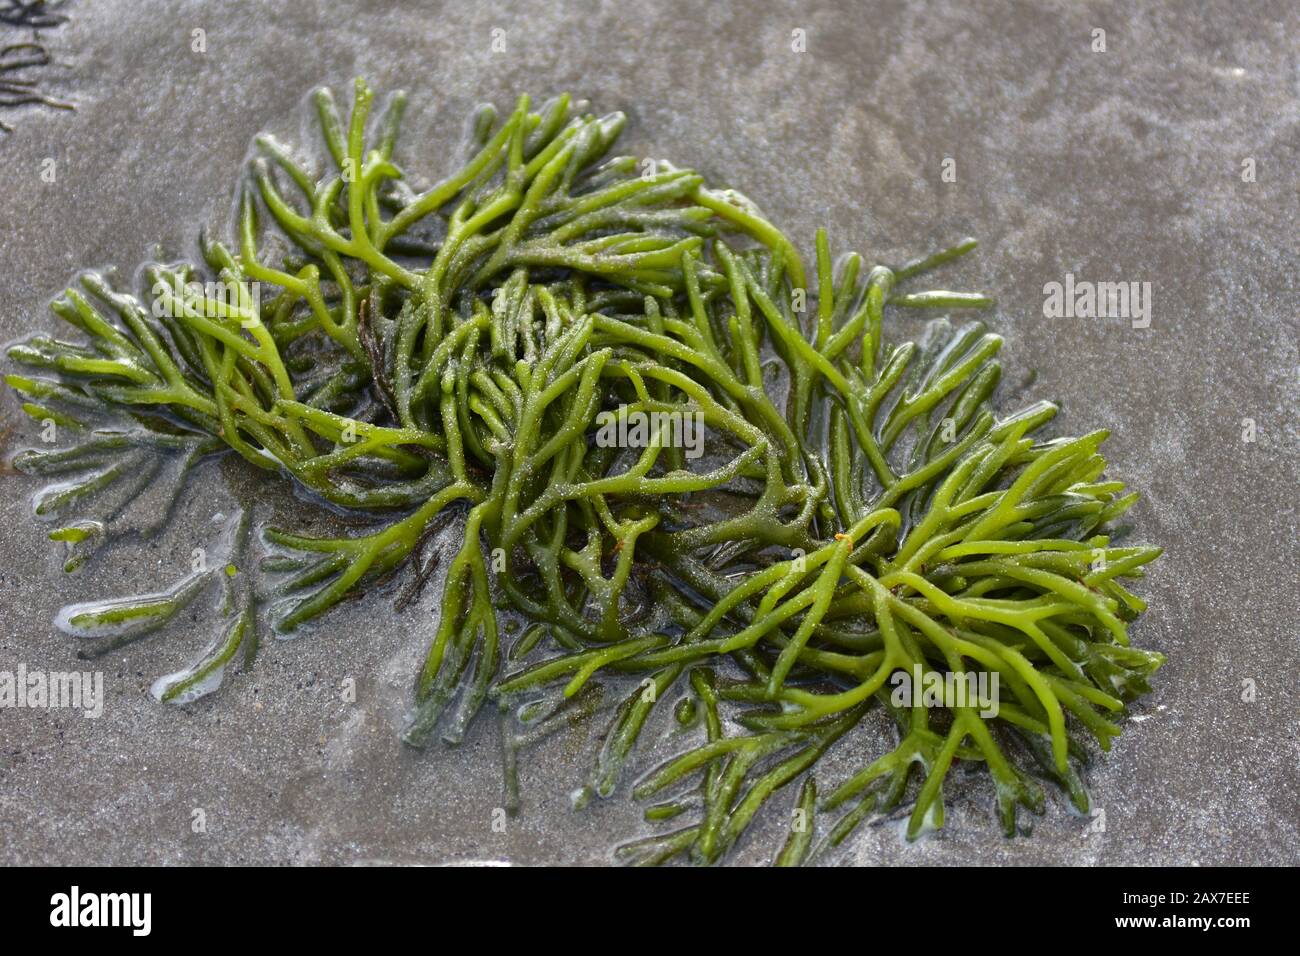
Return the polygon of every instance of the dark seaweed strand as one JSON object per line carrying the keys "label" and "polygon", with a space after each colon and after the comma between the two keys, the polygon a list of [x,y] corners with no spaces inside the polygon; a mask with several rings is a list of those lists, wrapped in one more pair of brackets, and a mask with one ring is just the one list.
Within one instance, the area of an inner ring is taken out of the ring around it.
{"label": "dark seaweed strand", "polygon": [[[58,100],[41,91],[38,78],[33,79],[27,71],[39,71],[53,62],[48,47],[38,38],[11,43],[4,42],[5,37],[0,37],[0,108],[36,104],[56,109],[73,110],[73,104]],[[0,24],[20,30],[32,30],[31,37],[38,37],[40,30],[60,26],[69,18],[56,10],[63,6],[62,0],[0,0]],[[0,131],[13,132],[13,126],[0,121]]]}
{"label": "dark seaweed strand", "polygon": [[57,26],[67,22],[68,17],[56,11],[65,5],[63,0],[0,0],[0,23],[15,27],[34,29],[39,29]]}
{"label": "dark seaweed strand", "polygon": [[[449,514],[463,514],[461,544],[447,563],[438,628],[417,679],[407,742],[458,741],[484,702],[528,700],[579,701],[591,687],[621,687],[586,792],[606,797],[616,790],[663,701],[689,693],[703,740],[641,778],[636,796],[669,795],[646,813],[675,827],[619,850],[631,862],[721,861],[776,792],[807,775],[842,740],[873,752],[860,721],[875,706],[894,714],[900,739],[825,793],[822,810],[851,806],[822,844],[839,842],[862,820],[911,800],[910,837],[943,823],[943,783],[955,761],[984,764],[995,783],[1003,830],[1014,833],[1018,806],[1041,812],[1043,776],[1087,806],[1075,768],[1089,736],[1104,750],[1163,657],[1130,647],[1127,626],[1146,606],[1125,587],[1160,550],[1112,546],[1106,529],[1136,498],[1104,474],[1103,431],[1076,438],[1042,438],[1056,408],[1044,402],[1004,416],[994,410],[1001,340],[978,323],[934,322],[917,342],[888,343],[885,307],[957,310],[989,306],[982,294],[910,288],[913,281],[971,251],[973,239],[893,269],[848,255],[833,269],[829,238],[819,232],[810,274],[790,241],[741,193],[711,187],[690,170],[608,155],[625,121],[619,113],[598,118],[567,97],[478,114],[466,163],[417,193],[396,161],[402,94],[377,111],[370,88],[358,80],[347,116],[327,90],[315,95],[323,162],[264,135],[241,187],[237,234],[229,244],[205,236],[203,264],[154,264],[139,298],[85,279],[55,306],[84,342],[35,337],[9,354],[43,374],[10,381],[41,408],[81,403],[164,417],[184,434],[217,441],[256,467],[283,473],[326,502],[376,522],[362,534],[322,539],[271,529],[279,629],[290,630],[411,565],[417,589],[430,571],[421,553]],[[888,693],[894,673],[937,675],[976,669],[998,674],[1003,692],[996,717],[969,706],[900,707]],[[687,459],[660,421],[639,448],[608,448],[593,440],[601,411],[700,416],[708,454]],[[795,830],[777,862],[800,863],[813,853],[813,833]],[[507,611],[530,624],[514,647],[503,648],[500,615]],[[807,782],[797,803],[811,821],[817,791]],[[539,730],[505,737],[510,759]]]}

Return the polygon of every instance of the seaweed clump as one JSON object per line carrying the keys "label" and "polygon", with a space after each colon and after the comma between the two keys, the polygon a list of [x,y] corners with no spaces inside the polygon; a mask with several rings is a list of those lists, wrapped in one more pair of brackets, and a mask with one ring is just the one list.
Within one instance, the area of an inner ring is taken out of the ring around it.
{"label": "seaweed clump", "polygon": [[[625,119],[594,115],[567,97],[475,115],[469,160],[427,189],[415,189],[394,157],[404,98],[397,94],[375,118],[372,90],[359,80],[346,118],[326,89],[314,96],[325,149],[319,168],[273,137],[260,136],[239,194],[233,242],[204,237],[202,263],[151,264],[140,296],[116,290],[99,274],[85,274],[52,307],[83,339],[34,336],[8,353],[34,373],[8,376],[30,415],[81,434],[75,447],[20,454],[23,471],[74,476],[43,496],[37,509],[61,515],[141,477],[140,456],[168,450],[186,471],[206,455],[229,451],[339,509],[372,517],[374,527],[342,538],[267,530],[274,627],[290,632],[360,591],[405,572],[404,603],[432,576],[426,546],[454,518],[464,530],[443,578],[439,624],[414,683],[414,711],[404,739],[418,747],[437,734],[454,743],[489,699],[516,703],[525,728],[508,750],[584,707],[601,680],[622,691],[584,794],[613,793],[653,712],[669,699],[700,742],[639,780],[648,819],[691,822],[620,849],[633,862],[718,861],[777,790],[802,778],[791,836],[776,862],[808,859],[814,810],[847,808],[825,837],[835,845],[863,820],[911,800],[909,837],[943,823],[943,785],[956,762],[987,769],[1004,832],[1015,833],[1019,808],[1042,812],[1046,779],[1087,810],[1079,768],[1091,740],[1105,750],[1163,657],[1130,646],[1127,627],[1146,605],[1125,586],[1160,549],[1113,545],[1107,529],[1137,498],[1104,474],[1103,430],[1072,438],[1042,436],[1057,409],[1044,401],[1004,415],[993,408],[1002,339],[979,322],[933,321],[919,340],[890,343],[884,319],[889,309],[960,311],[990,306],[984,294],[915,289],[918,279],[973,249],[973,240],[893,268],[833,254],[820,231],[810,274],[792,242],[738,191],[712,188],[694,171],[610,154]],[[162,682],[159,697],[193,700],[242,646],[249,662],[256,647],[256,616],[245,588],[228,600],[233,621],[200,662]],[[878,754],[819,798],[812,772],[829,748],[860,730],[873,707],[897,721],[898,740],[858,742]],[[919,701],[892,693],[898,674],[943,681],[975,669],[999,679],[995,712],[972,701]],[[63,524],[49,536],[69,544],[71,567],[113,531],[102,519]],[[127,413],[131,425],[113,430],[89,423],[107,408]],[[103,623],[83,609],[79,625],[91,639]],[[683,442],[685,426],[701,428],[698,450]],[[521,618],[527,626],[508,649],[506,629]],[[178,599],[156,594],[147,614]],[[603,441],[609,423],[633,424]]]}

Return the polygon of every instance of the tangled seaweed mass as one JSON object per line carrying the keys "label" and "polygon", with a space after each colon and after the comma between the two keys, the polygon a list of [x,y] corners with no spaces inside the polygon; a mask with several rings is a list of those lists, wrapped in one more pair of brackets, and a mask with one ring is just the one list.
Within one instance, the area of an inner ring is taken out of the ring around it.
{"label": "tangled seaweed mass", "polygon": [[[1044,402],[1001,417],[992,408],[1001,339],[978,324],[930,323],[921,341],[885,344],[886,308],[969,309],[991,304],[982,294],[908,290],[916,278],[971,250],[973,240],[897,268],[867,267],[855,253],[834,264],[822,231],[810,276],[791,242],[738,192],[712,189],[694,171],[607,156],[625,121],[558,97],[534,112],[525,96],[506,117],[484,108],[473,121],[471,159],[450,177],[416,193],[393,160],[403,96],[372,122],[372,91],[360,80],[346,121],[328,90],[314,97],[327,154],[321,175],[275,138],[261,136],[240,196],[234,244],[203,238],[205,266],[152,264],[139,298],[87,273],[52,306],[85,340],[32,337],[8,353],[33,373],[8,377],[32,417],[79,435],[75,447],[22,453],[17,468],[64,478],[38,497],[37,511],[58,516],[116,491],[118,503],[55,529],[71,570],[115,534],[114,515],[172,459],[176,485],[197,460],[230,450],[340,509],[372,516],[373,531],[330,539],[266,530],[268,592],[249,584],[247,517],[228,528],[223,553],[227,625],[202,659],[154,685],[157,697],[184,702],[215,687],[229,662],[256,652],[259,604],[285,632],[402,573],[404,604],[434,575],[426,547],[452,519],[464,523],[463,541],[444,571],[439,622],[418,677],[407,742],[456,741],[490,698],[526,726],[515,745],[582,707],[602,682],[623,688],[585,792],[612,794],[652,711],[666,700],[699,744],[643,776],[634,789],[650,821],[678,820],[676,828],[619,848],[630,862],[719,861],[776,791],[803,777],[789,838],[775,862],[802,863],[814,851],[812,814],[842,808],[821,845],[837,845],[862,821],[911,800],[909,837],[943,824],[943,782],[956,761],[988,768],[1004,832],[1015,834],[1019,807],[1042,813],[1047,779],[1088,810],[1078,765],[1121,731],[1116,722],[1164,658],[1130,646],[1126,627],[1146,606],[1124,586],[1160,549],[1112,546],[1106,529],[1137,497],[1103,475],[1102,430],[1076,438],[1039,438],[1057,410]],[[166,622],[208,579],[198,574],[158,596],[64,609],[59,624],[95,646],[118,647]],[[896,673],[945,679],[975,670],[999,678],[996,709],[970,700],[918,706],[892,693]],[[858,729],[875,757],[819,798],[811,773],[826,750]],[[634,448],[595,441],[599,419],[614,410],[653,423]],[[669,425],[686,416],[703,423],[706,454],[686,457]],[[897,721],[896,744],[863,721],[873,707]],[[111,409],[128,413],[126,428],[92,424]]]}

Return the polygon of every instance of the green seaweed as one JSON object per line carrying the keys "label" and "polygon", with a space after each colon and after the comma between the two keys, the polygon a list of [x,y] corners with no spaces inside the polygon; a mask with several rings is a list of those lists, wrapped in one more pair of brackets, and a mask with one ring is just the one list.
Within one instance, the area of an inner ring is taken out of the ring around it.
{"label": "green seaweed", "polygon": [[[983,764],[993,782],[1002,830],[1015,834],[1019,808],[1042,813],[1046,778],[1087,809],[1077,764],[1120,732],[1119,719],[1164,658],[1129,646],[1128,627],[1146,605],[1126,587],[1160,549],[1112,544],[1108,528],[1137,498],[1105,475],[1101,430],[1077,438],[1043,437],[1057,409],[1043,402],[1004,415],[994,408],[1002,340],[978,322],[933,321],[917,341],[891,342],[886,309],[987,309],[987,295],[911,288],[911,282],[971,252],[972,239],[891,269],[847,254],[836,268],[825,232],[818,232],[809,272],[792,242],[738,191],[710,186],[694,171],[609,155],[625,119],[596,116],[567,97],[478,114],[466,163],[417,192],[396,160],[402,94],[377,112],[371,90],[359,80],[346,118],[328,90],[313,97],[325,149],[320,164],[263,135],[240,187],[234,242],[203,236],[203,263],[151,264],[139,296],[87,274],[53,306],[83,341],[35,336],[8,353],[41,376],[9,376],[36,416],[74,433],[73,448],[27,454],[17,467],[41,475],[76,466],[84,477],[40,496],[38,511],[63,509],[118,479],[109,462],[122,450],[169,445],[199,457],[219,446],[337,508],[370,516],[375,525],[353,536],[314,538],[284,528],[265,531],[272,623],[286,633],[404,572],[403,606],[429,581],[435,561],[423,555],[452,520],[462,529],[445,569],[438,626],[415,682],[407,743],[457,742],[489,699],[502,707],[508,807],[518,808],[517,752],[531,741],[601,709],[614,713],[577,804],[616,792],[635,761],[637,743],[671,709],[675,736],[698,741],[639,780],[636,798],[666,795],[645,817],[694,821],[619,848],[629,862],[722,861],[777,791],[800,779],[799,820],[775,862],[796,865],[841,842],[864,820],[910,801],[909,839],[944,823],[944,786],[954,763]],[[196,697],[240,650],[256,648],[256,598],[239,556],[232,616],[214,644],[190,668],[159,683],[162,699]],[[998,676],[1002,690],[995,716],[967,703],[901,705],[887,690],[898,673],[944,676],[976,669]],[[823,812],[850,805],[815,848],[813,768],[844,740],[872,756],[820,800]],[[103,433],[74,427],[80,408],[114,409],[150,423],[149,432]],[[619,410],[654,423],[632,448],[598,441],[601,414]],[[669,426],[675,414],[703,423],[704,455],[688,456]],[[882,751],[863,717],[880,708],[894,716],[900,737]],[[56,539],[80,543],[95,527],[72,523]],[[503,638],[520,618],[527,626],[507,650]]]}

